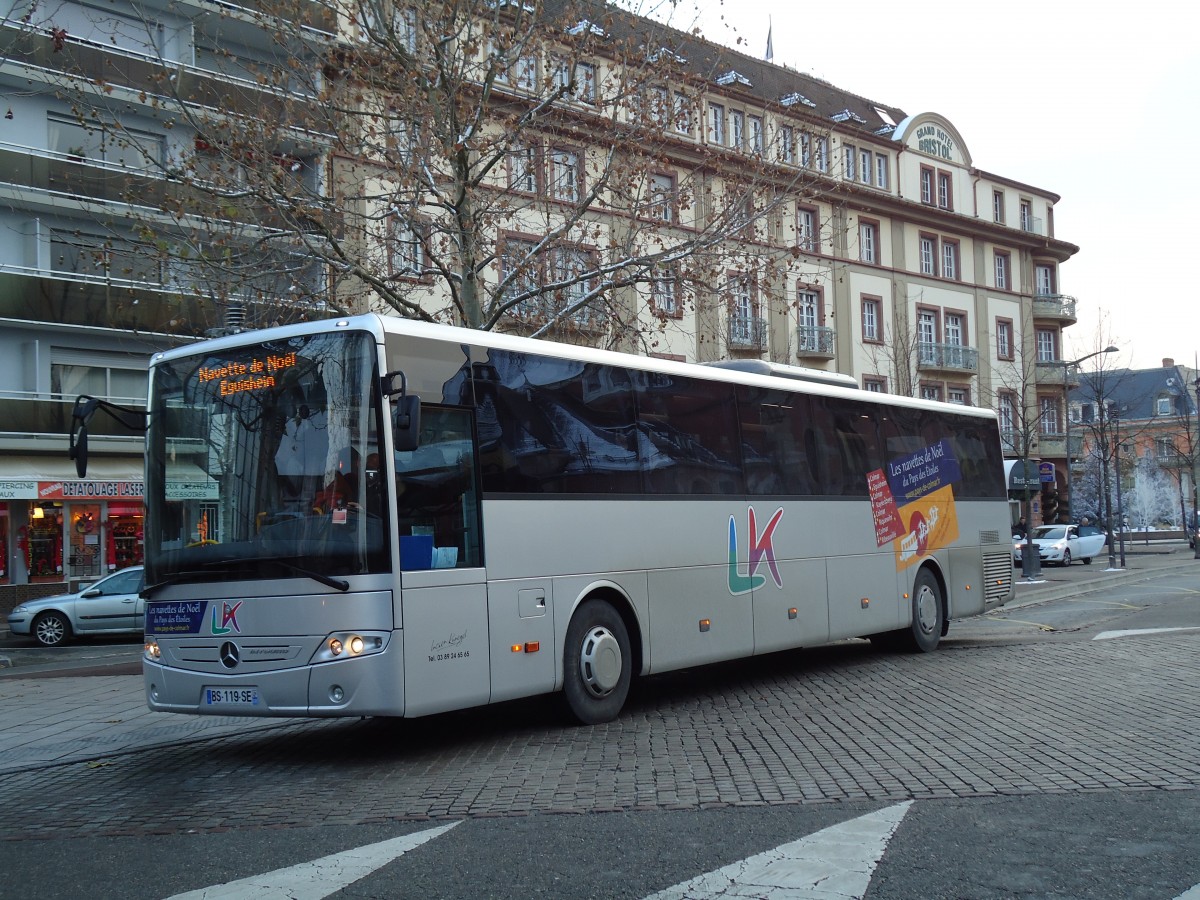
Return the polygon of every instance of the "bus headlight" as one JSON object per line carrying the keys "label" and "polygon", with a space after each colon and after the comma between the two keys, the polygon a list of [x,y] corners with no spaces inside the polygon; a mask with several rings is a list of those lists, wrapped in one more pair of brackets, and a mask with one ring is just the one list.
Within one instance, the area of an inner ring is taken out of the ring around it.
{"label": "bus headlight", "polygon": [[152,638],[148,638],[144,644],[144,657],[149,660],[154,661],[158,661],[161,657],[161,650],[156,640]]}
{"label": "bus headlight", "polygon": [[384,632],[339,632],[328,635],[309,661],[314,664],[343,659],[348,659],[380,653],[386,648],[390,634]]}

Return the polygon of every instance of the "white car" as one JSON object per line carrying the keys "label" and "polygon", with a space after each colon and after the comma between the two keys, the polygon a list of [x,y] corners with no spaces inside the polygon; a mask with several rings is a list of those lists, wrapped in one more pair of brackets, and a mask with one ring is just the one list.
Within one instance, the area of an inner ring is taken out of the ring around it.
{"label": "white car", "polygon": [[[1041,563],[1055,563],[1065,567],[1077,558],[1087,565],[1100,554],[1106,543],[1106,535],[1095,526],[1063,525],[1044,525],[1036,527],[1031,534],[1032,542],[1037,548]],[[1026,542],[1024,538],[1014,537],[1013,554],[1014,566],[1020,566],[1022,561],[1022,547]]]}

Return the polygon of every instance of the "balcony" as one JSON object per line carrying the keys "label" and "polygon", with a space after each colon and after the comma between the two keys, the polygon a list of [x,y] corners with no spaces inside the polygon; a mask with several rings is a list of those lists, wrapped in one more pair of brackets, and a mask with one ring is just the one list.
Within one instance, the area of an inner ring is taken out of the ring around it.
{"label": "balcony", "polygon": [[764,319],[758,317],[741,315],[730,315],[729,324],[728,345],[730,349],[761,351],[766,347],[766,323]]}
{"label": "balcony", "polygon": [[1064,385],[1069,388],[1079,387],[1081,381],[1081,371],[1079,365],[1069,365],[1063,360],[1044,360],[1038,359],[1036,363],[1037,381],[1043,386]]}
{"label": "balcony", "polygon": [[1033,314],[1035,319],[1049,319],[1070,324],[1074,324],[1077,320],[1076,311],[1076,297],[1061,294],[1036,292],[1033,298]]}
{"label": "balcony", "polygon": [[[18,438],[51,437],[62,441],[65,449],[67,436],[71,427],[74,398],[67,400],[26,395],[22,396],[0,396],[0,438]],[[88,425],[89,434],[93,439],[118,438],[142,440],[144,436],[140,430],[127,428],[110,415],[96,415]],[[123,401],[121,405],[137,407],[137,402]]]}
{"label": "balcony", "polygon": [[978,371],[978,351],[972,348],[960,345],[921,341],[917,343],[917,366],[919,371],[944,371],[960,373],[974,373]]}
{"label": "balcony", "polygon": [[796,345],[798,358],[807,358],[830,359],[834,357],[835,330],[829,327],[813,326],[800,326],[797,331]]}

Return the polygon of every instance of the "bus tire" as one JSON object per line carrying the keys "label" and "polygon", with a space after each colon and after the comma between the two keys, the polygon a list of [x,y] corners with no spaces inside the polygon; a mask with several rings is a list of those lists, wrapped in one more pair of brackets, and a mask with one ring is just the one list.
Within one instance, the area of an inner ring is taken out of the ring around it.
{"label": "bus tire", "polygon": [[918,573],[914,583],[912,595],[912,622],[905,642],[913,652],[931,652],[937,648],[943,630],[945,610],[941,588],[936,577],[926,567]]}
{"label": "bus tire", "polygon": [[568,627],[564,653],[564,678],[563,693],[568,713],[581,724],[592,725],[612,721],[619,715],[627,696],[632,678],[632,655],[627,628],[619,613],[607,602],[597,599],[583,601],[576,611]]}

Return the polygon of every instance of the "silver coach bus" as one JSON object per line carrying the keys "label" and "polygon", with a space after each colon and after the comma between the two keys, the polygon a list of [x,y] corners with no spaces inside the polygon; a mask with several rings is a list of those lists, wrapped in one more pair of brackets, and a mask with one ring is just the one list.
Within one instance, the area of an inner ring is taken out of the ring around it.
{"label": "silver coach bus", "polygon": [[951,619],[979,614],[1010,599],[1013,589],[1006,493],[998,421],[989,411],[865,392],[835,376],[789,377],[786,367],[758,372],[661,360],[393,318],[369,315],[239,334],[159,354],[152,360],[146,459],[146,697],[154,711],[253,716],[416,716],[556,691],[579,722],[602,723],[620,714],[632,677],[858,636],[923,652],[935,649]]}

